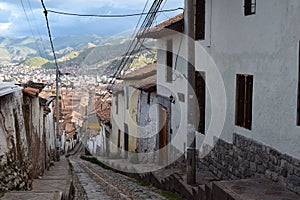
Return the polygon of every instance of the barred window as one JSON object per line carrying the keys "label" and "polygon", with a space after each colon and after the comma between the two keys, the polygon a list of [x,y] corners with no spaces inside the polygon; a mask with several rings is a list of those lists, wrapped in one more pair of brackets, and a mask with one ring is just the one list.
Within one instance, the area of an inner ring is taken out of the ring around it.
{"label": "barred window", "polygon": [[245,0],[244,11],[245,16],[252,15],[256,13],[256,0]]}

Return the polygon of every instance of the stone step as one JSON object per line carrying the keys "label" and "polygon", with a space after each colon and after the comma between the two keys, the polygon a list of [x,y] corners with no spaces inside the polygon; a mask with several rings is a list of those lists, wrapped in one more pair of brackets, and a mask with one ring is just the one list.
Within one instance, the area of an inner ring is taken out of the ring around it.
{"label": "stone step", "polygon": [[242,179],[244,180],[221,181],[213,182],[212,185],[213,200],[255,200],[259,199],[268,200],[283,200],[281,199],[290,200],[299,200],[300,196],[295,193],[290,191],[286,189],[281,185],[270,180],[266,179]]}
{"label": "stone step", "polygon": [[35,192],[27,191],[23,191],[25,192],[19,191],[21,192],[10,192],[5,194],[4,197],[1,198],[1,200],[29,200],[27,199],[34,200],[61,200],[62,198],[62,192],[60,191],[44,191],[40,192],[36,191]]}
{"label": "stone step", "polygon": [[7,200],[14,200],[18,199],[23,200],[32,199],[41,200],[39,199],[48,200],[56,200],[67,199],[69,196],[72,183],[72,177],[70,173],[70,167],[68,162],[65,157],[61,157],[61,159],[59,162],[55,162],[55,166],[51,167],[49,171],[46,171],[44,176],[39,179],[35,179],[33,182],[32,189],[31,191],[12,191],[7,193],[0,199]]}

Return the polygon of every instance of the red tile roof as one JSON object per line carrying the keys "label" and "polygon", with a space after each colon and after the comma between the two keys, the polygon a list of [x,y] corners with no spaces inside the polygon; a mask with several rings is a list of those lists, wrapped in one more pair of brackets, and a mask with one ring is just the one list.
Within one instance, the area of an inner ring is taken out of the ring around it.
{"label": "red tile roof", "polygon": [[[172,34],[174,34],[174,31],[180,32],[183,32],[184,28],[184,17],[183,13],[181,13],[176,16],[169,19],[155,26],[156,27],[151,28],[142,35],[138,37],[145,38],[155,38],[155,39]],[[173,31],[169,31],[169,30],[173,30]]]}
{"label": "red tile roof", "polygon": [[110,115],[111,103],[112,99],[111,98],[111,94],[108,94],[101,99],[100,99],[95,102],[95,108],[98,118],[105,124],[109,123],[110,121]]}
{"label": "red tile roof", "polygon": [[156,63],[152,63],[154,64],[150,64],[143,67],[138,68],[133,71],[128,71],[125,75],[120,78],[123,80],[140,80],[156,74]]}
{"label": "red tile roof", "polygon": [[137,69],[134,71],[132,71],[125,75],[122,79],[126,82],[128,82],[128,86],[129,85],[138,89],[144,90],[146,91],[151,90],[155,90],[156,88],[157,76],[157,72],[156,68],[157,64],[155,63],[153,63]]}
{"label": "red tile roof", "polygon": [[39,89],[28,87],[24,88],[23,87],[23,92],[29,96],[33,97],[37,97],[40,91],[39,90]]}

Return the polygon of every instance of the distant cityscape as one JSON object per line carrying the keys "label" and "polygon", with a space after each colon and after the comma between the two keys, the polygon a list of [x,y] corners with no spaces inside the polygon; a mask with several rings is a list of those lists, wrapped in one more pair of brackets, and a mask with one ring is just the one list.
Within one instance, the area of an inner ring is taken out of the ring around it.
{"label": "distant cityscape", "polygon": [[[47,84],[48,87],[51,87],[55,81],[56,77],[56,69],[47,69],[40,67],[32,67],[21,65],[11,65],[9,66],[4,66],[0,67],[0,82],[13,82],[17,84],[21,84],[26,83],[29,81]],[[94,89],[99,86],[106,83],[110,80],[106,75],[99,75],[95,74],[87,75],[78,73],[80,67],[69,67],[61,70],[61,77],[60,75],[61,86],[64,87],[68,86],[69,87],[80,88],[84,89],[85,88]]]}

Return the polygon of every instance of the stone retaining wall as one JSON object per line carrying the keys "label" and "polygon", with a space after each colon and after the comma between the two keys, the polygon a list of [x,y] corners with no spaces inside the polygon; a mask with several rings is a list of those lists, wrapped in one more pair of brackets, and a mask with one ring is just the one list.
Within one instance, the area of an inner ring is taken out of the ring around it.
{"label": "stone retaining wall", "polygon": [[233,134],[233,144],[228,143],[220,139],[216,143],[214,147],[207,156],[198,161],[208,167],[210,171],[220,178],[226,180],[230,180],[250,178],[258,178],[265,177],[274,181],[275,182],[279,182],[290,190],[300,194],[300,160],[294,158],[288,155],[281,153],[275,149],[253,140],[237,134]]}

